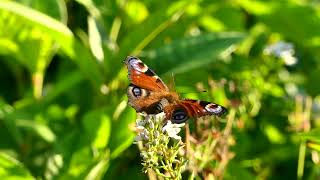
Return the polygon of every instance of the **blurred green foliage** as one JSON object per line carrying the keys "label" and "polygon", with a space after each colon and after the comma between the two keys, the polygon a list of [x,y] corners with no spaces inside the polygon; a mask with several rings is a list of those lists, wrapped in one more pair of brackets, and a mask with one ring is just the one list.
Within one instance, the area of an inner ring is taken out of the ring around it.
{"label": "blurred green foliage", "polygon": [[[320,121],[320,2],[308,0],[271,0],[267,1],[243,0],[216,1],[208,0],[149,1],[141,0],[0,0],[0,177],[10,179],[56,178],[63,179],[127,179],[131,177],[146,179],[147,175],[143,173],[138,148],[132,144],[135,135],[131,128],[136,118],[135,110],[127,106],[126,88],[128,84],[126,70],[123,65],[123,61],[127,55],[137,55],[162,77],[164,81],[169,82],[173,73],[175,80],[175,89],[179,92],[195,92],[206,89],[208,93],[186,93],[183,97],[201,99],[215,102],[236,110],[236,117],[233,128],[233,135],[235,144],[232,148],[235,156],[229,163],[224,174],[225,179],[315,179],[320,177],[319,159]],[[292,45],[296,62],[286,56],[279,56],[266,53],[266,47],[279,42],[286,42]]]}

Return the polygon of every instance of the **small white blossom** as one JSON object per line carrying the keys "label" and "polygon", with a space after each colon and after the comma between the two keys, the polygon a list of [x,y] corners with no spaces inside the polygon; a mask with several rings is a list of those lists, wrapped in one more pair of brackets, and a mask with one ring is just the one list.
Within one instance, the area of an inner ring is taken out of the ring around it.
{"label": "small white blossom", "polygon": [[136,127],[137,131],[141,131],[145,129],[145,127],[143,126],[138,126]]}
{"label": "small white blossom", "polygon": [[284,61],[286,65],[291,66],[296,64],[298,60],[297,59],[294,55],[294,53],[290,53],[289,51],[286,51],[282,53],[281,56],[281,57]]}
{"label": "small white blossom", "polygon": [[294,56],[295,52],[293,44],[281,41],[274,44],[268,46],[264,49],[264,53],[268,55],[273,55],[279,58],[283,59],[286,65],[291,66],[297,63],[298,59]]}
{"label": "small white blossom", "polygon": [[141,151],[140,156],[144,159],[148,158],[148,154],[146,152],[142,152]]}
{"label": "small white blossom", "polygon": [[137,127],[140,126],[145,126],[146,122],[145,120],[137,119],[136,121],[136,125]]}
{"label": "small white blossom", "polygon": [[134,143],[137,143],[139,141],[148,140],[149,138],[149,132],[145,129],[144,129],[140,132],[139,133],[135,138]]}
{"label": "small white blossom", "polygon": [[148,116],[149,115],[145,112],[139,112],[139,116],[140,115],[144,117]]}
{"label": "small white blossom", "polygon": [[165,118],[165,114],[166,113],[162,112],[155,115],[156,118],[155,118],[157,122],[161,121],[160,122]]}
{"label": "small white blossom", "polygon": [[[184,146],[184,144],[181,140],[180,141],[181,137],[177,135],[181,130],[180,128],[185,124],[174,124],[173,125],[171,121],[167,121],[167,123],[163,128],[164,122],[166,122],[166,117],[164,112],[154,115],[153,114],[142,117],[145,120],[136,120],[136,129],[137,135],[134,143],[140,141],[139,144],[142,145],[140,150],[143,163],[145,173],[150,168],[154,170],[157,169],[165,178],[167,173],[170,169],[170,174],[175,175],[173,179],[181,179],[180,175],[185,164],[180,162],[186,162],[181,154],[179,153]],[[173,138],[180,140],[170,143],[170,137]],[[174,165],[175,169],[171,169]],[[167,161],[168,158],[171,161]]]}
{"label": "small white blossom", "polygon": [[[143,131],[145,129],[144,125],[145,127],[146,122],[143,120],[137,119],[136,122],[136,130],[139,132]],[[138,139],[140,138],[135,138]]]}
{"label": "small white blossom", "polygon": [[144,140],[148,140],[149,138],[149,134],[148,130],[145,129],[140,133],[142,137]]}
{"label": "small white blossom", "polygon": [[139,135],[137,135],[134,140],[133,143],[134,144],[136,144],[140,141],[142,141],[142,137]]}
{"label": "small white blossom", "polygon": [[166,131],[169,136],[169,137],[173,138],[177,140],[180,140],[181,138],[181,137],[177,135],[181,130],[181,126],[182,128],[185,124],[186,123],[176,124],[172,124],[171,120],[170,122],[169,120],[166,125],[162,128],[163,133],[164,132]]}
{"label": "small white blossom", "polygon": [[149,122],[149,126],[152,130],[154,127],[154,122],[152,121]]}
{"label": "small white blossom", "polygon": [[155,131],[154,134],[154,135],[157,139],[160,135],[158,131]]}

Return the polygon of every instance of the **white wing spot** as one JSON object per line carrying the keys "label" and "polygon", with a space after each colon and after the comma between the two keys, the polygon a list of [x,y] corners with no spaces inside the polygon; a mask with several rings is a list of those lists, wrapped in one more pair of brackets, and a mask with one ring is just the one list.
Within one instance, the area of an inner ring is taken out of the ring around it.
{"label": "white wing spot", "polygon": [[148,66],[144,64],[141,60],[137,59],[134,59],[130,60],[130,63],[132,67],[136,70],[140,72],[144,72],[143,73],[147,71],[148,70]]}
{"label": "white wing spot", "polygon": [[214,104],[211,103],[211,104],[206,105],[205,108],[208,112],[215,113],[220,113],[222,111],[222,107],[218,105]]}

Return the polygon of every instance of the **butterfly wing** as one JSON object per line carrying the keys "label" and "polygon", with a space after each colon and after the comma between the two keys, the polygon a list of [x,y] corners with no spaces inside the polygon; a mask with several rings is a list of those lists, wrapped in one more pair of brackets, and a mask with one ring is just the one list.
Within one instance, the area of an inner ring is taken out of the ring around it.
{"label": "butterfly wing", "polygon": [[159,77],[146,65],[142,61],[136,57],[128,56],[125,61],[128,71],[128,76],[130,83],[127,93],[128,94],[129,104],[139,112],[145,112],[149,114],[154,114],[160,112],[157,108],[158,101],[161,101],[161,97],[162,97],[169,93],[169,89]]}
{"label": "butterfly wing", "polygon": [[130,55],[125,61],[128,69],[128,76],[130,83],[127,93],[128,94],[129,104],[139,112],[145,112],[149,114],[154,114],[159,112],[164,111],[166,115],[166,119],[171,120],[176,123],[180,123],[185,122],[188,118],[193,117],[195,118],[208,115],[215,115],[220,116],[226,112],[226,108],[220,105],[213,103],[204,101],[190,100],[191,99],[183,100],[179,100],[177,93],[169,92],[168,88],[160,78],[146,65],[139,59]]}
{"label": "butterfly wing", "polygon": [[147,65],[142,62],[139,58],[131,56],[128,56],[125,61],[126,66],[127,64],[128,72],[128,77],[131,83],[138,87],[148,90],[153,91],[169,91],[168,87],[164,84],[164,83]]}
{"label": "butterfly wing", "polygon": [[186,100],[182,100],[177,104],[172,105],[168,105],[164,110],[164,111],[166,115],[166,119],[168,119],[174,122],[175,123],[181,123],[185,122],[188,118],[196,118],[209,115],[213,115],[220,116],[224,114],[227,111],[226,108],[220,105],[213,103],[205,101],[187,99]]}

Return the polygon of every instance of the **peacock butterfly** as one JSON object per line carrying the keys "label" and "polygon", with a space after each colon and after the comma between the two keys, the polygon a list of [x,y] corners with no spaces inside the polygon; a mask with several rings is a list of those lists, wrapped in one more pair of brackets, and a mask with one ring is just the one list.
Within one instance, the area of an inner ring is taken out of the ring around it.
{"label": "peacock butterfly", "polygon": [[167,120],[170,120],[174,123],[182,123],[186,121],[189,117],[196,118],[208,115],[213,115],[220,116],[226,112],[226,108],[220,105],[206,101],[186,99],[180,99],[178,94],[175,92],[171,92],[161,79],[146,65],[138,58],[132,56],[128,56],[125,61],[128,71],[128,77],[130,82],[129,86],[127,90],[128,100],[128,104],[134,108],[138,112],[144,112],[148,114],[156,114],[162,112],[164,112]]}

